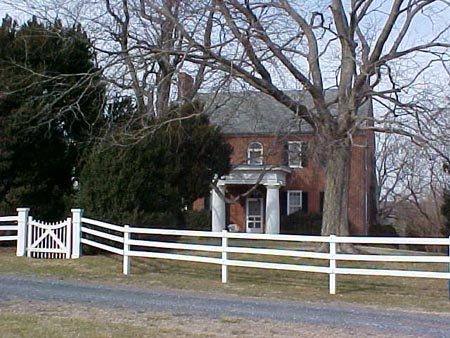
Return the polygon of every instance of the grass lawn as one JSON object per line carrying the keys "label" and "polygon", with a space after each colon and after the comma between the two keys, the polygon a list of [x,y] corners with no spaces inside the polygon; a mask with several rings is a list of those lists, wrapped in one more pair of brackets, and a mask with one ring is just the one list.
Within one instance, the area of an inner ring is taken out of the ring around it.
{"label": "grass lawn", "polygon": [[30,337],[39,338],[80,338],[107,338],[111,337],[130,338],[151,337],[166,338],[181,337],[194,338],[220,337],[224,338],[231,337],[265,338],[270,337],[307,337],[314,338],[329,337],[342,338],[352,336],[363,338],[368,337],[401,338],[398,333],[378,332],[373,329],[361,328],[341,328],[285,322],[281,325],[277,322],[266,320],[253,320],[233,317],[207,318],[177,314],[162,314],[149,311],[141,312],[134,312],[127,310],[83,306],[74,304],[27,302],[17,301],[1,302],[0,313],[0,330],[2,338]]}
{"label": "grass lawn", "polygon": [[[76,260],[40,260],[15,256],[15,248],[0,247],[0,273],[11,273],[65,279],[78,279],[122,286],[132,285],[142,287],[181,289],[222,294],[243,295],[247,296],[309,301],[350,303],[380,308],[396,308],[413,311],[450,312],[450,302],[448,298],[448,285],[446,280],[365,276],[337,276],[337,295],[328,295],[328,275],[315,273],[294,272],[249,268],[229,267],[229,284],[221,284],[220,267],[212,264],[184,262],[143,258],[132,258],[131,274],[127,276],[122,274],[122,256],[105,254],[93,256],[84,256]],[[312,260],[274,257],[271,262],[287,262],[301,264],[309,264]],[[412,269],[422,270],[425,264],[395,263],[395,267],[401,269]],[[339,266],[375,267],[374,263],[338,263]],[[254,256],[244,255],[236,255],[228,258],[251,259],[256,260]],[[434,271],[445,271],[445,264],[433,265]],[[387,264],[392,267],[394,263],[377,263],[376,267],[381,268]],[[288,248],[293,243],[285,243]]]}

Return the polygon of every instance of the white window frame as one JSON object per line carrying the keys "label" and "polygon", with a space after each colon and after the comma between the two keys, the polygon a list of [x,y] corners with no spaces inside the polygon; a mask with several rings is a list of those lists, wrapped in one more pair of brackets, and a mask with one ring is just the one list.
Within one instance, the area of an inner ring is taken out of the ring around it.
{"label": "white window frame", "polygon": [[[288,190],[287,193],[287,215],[289,215],[299,210],[302,210],[303,208],[303,191],[299,190]],[[291,199],[291,194],[299,194],[300,196],[300,201],[298,205],[296,205],[292,206]],[[294,209],[291,213],[291,208],[295,208],[295,211]]]}
{"label": "white window frame", "polygon": [[[304,154],[303,153],[306,142],[298,141],[288,141],[288,164],[290,168],[303,168],[303,158]],[[291,145],[295,145],[294,144],[299,146],[299,151],[300,149],[299,155],[295,154],[296,156],[295,160],[297,161],[298,159],[299,163],[293,163],[294,159],[294,154],[292,150],[291,152]]]}
{"label": "white window frame", "polygon": [[[247,150],[247,164],[252,166],[263,165],[263,144],[259,142],[251,142],[248,147]],[[252,158],[251,154],[253,153],[259,153],[259,156]],[[255,145],[258,145],[259,147],[258,149],[254,148]],[[251,162],[253,158],[254,162]]]}

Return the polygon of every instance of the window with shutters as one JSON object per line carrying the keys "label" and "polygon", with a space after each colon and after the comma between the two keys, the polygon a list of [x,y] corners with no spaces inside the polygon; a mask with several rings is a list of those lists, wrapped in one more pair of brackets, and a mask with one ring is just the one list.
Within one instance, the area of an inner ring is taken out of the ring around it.
{"label": "window with shutters", "polygon": [[291,141],[289,142],[288,143],[288,164],[290,168],[301,168],[307,166],[306,151],[307,144],[304,142]]}
{"label": "window with shutters", "polygon": [[299,210],[304,210],[303,205],[304,195],[303,191],[288,191],[287,194],[287,213],[288,215],[293,213]]}
{"label": "window with shutters", "polygon": [[262,165],[263,163],[263,146],[261,143],[257,142],[253,142],[249,145],[248,150],[248,164],[251,165]]}

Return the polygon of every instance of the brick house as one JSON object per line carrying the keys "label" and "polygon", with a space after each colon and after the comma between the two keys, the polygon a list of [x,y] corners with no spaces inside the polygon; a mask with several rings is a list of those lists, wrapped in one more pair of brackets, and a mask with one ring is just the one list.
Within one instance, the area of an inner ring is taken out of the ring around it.
{"label": "brick house", "polygon": [[[212,231],[220,231],[230,224],[236,224],[238,231],[256,233],[280,233],[280,216],[291,214],[299,210],[309,213],[321,213],[323,206],[324,176],[323,169],[308,156],[307,148],[313,136],[311,127],[301,122],[294,113],[265,94],[254,92],[247,92],[238,94],[217,95],[208,108],[211,123],[220,126],[224,135],[233,148],[233,153],[231,159],[232,169],[229,174],[219,179],[217,187],[231,200],[236,199],[235,203],[226,203],[214,189],[210,199],[199,200],[194,203],[194,209],[211,208],[212,216]],[[372,196],[375,188],[374,159],[374,132],[361,130],[356,132],[353,141],[349,198],[349,209],[350,233],[354,235],[366,235],[374,214],[375,206]],[[307,106],[312,106],[311,100],[302,92],[291,92]],[[362,114],[371,116],[372,112],[371,106],[367,104],[361,108]],[[243,197],[254,185],[258,185],[252,192]]]}

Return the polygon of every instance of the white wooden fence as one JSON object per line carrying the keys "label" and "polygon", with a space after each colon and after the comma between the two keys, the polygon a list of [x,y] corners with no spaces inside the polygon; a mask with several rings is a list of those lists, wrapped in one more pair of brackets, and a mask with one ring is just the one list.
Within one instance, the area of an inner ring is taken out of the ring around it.
{"label": "white wooden fence", "polygon": [[[336,294],[336,275],[358,275],[383,276],[433,278],[450,280],[450,257],[441,255],[427,255],[416,252],[409,254],[398,255],[376,254],[346,254],[336,252],[338,244],[427,245],[436,245],[450,247],[450,238],[402,238],[368,237],[311,236],[289,235],[274,235],[241,233],[192,231],[142,228],[114,225],[82,217],[82,223],[81,232],[111,241],[111,244],[102,244],[92,239],[81,238],[81,243],[99,248],[123,256],[123,273],[128,275],[131,271],[131,257],[142,257],[206,263],[221,265],[222,269],[222,283],[228,283],[228,270],[229,266],[323,273],[329,275],[329,294]],[[338,267],[338,263],[344,261],[379,262],[445,263],[444,271],[437,271],[431,270],[426,271],[346,267]],[[236,246],[229,245],[229,239],[254,242],[269,241],[277,241],[290,242],[294,244],[317,243],[329,243],[329,252],[324,253],[302,250],[254,247]],[[316,259],[328,261],[326,265],[313,265],[230,259],[228,254],[245,254],[250,255]],[[197,239],[214,238],[220,239],[220,245],[181,243],[179,238],[193,237]],[[134,239],[138,234],[142,235],[171,236],[178,236],[177,242]],[[174,250],[178,253],[151,251],[151,248]],[[216,253],[216,258],[209,255],[199,256],[194,252]],[[115,234],[105,233],[100,229],[113,230]],[[150,250],[134,249],[136,247],[150,248]],[[91,229],[89,225],[97,227],[98,231]],[[185,251],[187,254],[180,254],[179,251]]]}
{"label": "white wooden fence", "polygon": [[[238,267],[271,269],[329,274],[329,294],[336,294],[336,275],[358,275],[433,278],[450,280],[450,256],[434,254],[432,255],[416,252],[409,254],[390,255],[386,254],[353,254],[337,253],[338,244],[377,245],[435,245],[450,248],[450,238],[423,238],[365,237],[312,236],[290,235],[278,235],[220,232],[193,231],[141,228],[111,224],[83,217],[81,209],[72,209],[72,232],[71,258],[80,258],[82,244],[123,256],[123,274],[131,273],[131,261],[133,257],[141,257],[207,263],[221,265],[222,283],[228,283],[228,267],[233,266]],[[21,239],[26,231],[26,209],[19,209],[19,216],[0,217],[0,240],[17,240],[17,256],[24,256],[27,249]],[[375,268],[343,267],[338,264],[344,262],[388,262],[425,263],[426,267],[422,270],[379,269]],[[325,263],[316,265],[303,263],[279,262],[261,261],[261,257],[267,256],[284,257],[288,258],[320,260]],[[291,248],[308,243],[328,243],[329,252],[319,252]],[[292,246],[275,248],[248,246],[243,245],[246,241],[259,245],[267,244],[267,241],[292,243]],[[159,238],[167,236],[169,240],[149,240],[137,239],[143,235],[153,235]],[[17,230],[17,235],[1,237],[1,230]],[[192,243],[193,240],[200,241],[215,238],[218,244]],[[258,256],[258,260],[238,259],[239,254]],[[239,245],[230,245],[230,240],[239,240]],[[2,222],[13,222],[9,225],[2,225]],[[435,262],[442,267],[436,270],[436,266]],[[176,241],[170,239],[177,235]],[[188,238],[193,239],[186,244]],[[167,250],[161,253],[161,249]]]}

